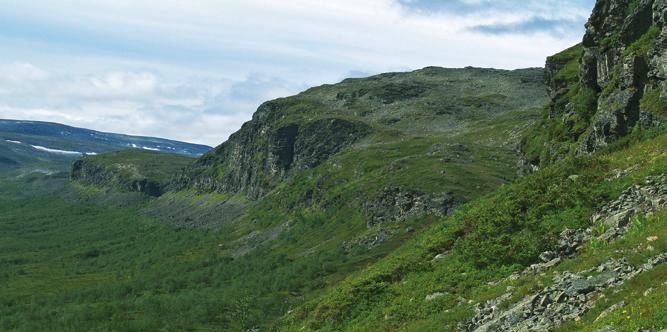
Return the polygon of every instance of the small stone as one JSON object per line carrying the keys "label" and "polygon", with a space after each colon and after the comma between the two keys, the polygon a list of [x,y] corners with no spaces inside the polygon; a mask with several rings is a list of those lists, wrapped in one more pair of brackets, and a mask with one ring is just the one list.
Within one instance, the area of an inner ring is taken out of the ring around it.
{"label": "small stone", "polygon": [[551,303],[551,299],[550,299],[549,295],[545,295],[539,302],[539,306],[541,307],[545,307],[549,304]]}
{"label": "small stone", "polygon": [[425,299],[426,301],[430,301],[443,296],[447,293],[439,292],[434,292],[434,293],[426,295]]}
{"label": "small stone", "polygon": [[625,306],[625,302],[623,301],[620,302],[615,304],[604,310],[595,320],[596,322],[606,317],[614,311],[617,310],[617,309]]}
{"label": "small stone", "polygon": [[554,297],[554,301],[557,303],[563,303],[565,301],[566,297],[566,296],[565,292],[560,292]]}
{"label": "small stone", "polygon": [[652,288],[650,288],[643,292],[643,296],[646,297],[651,294],[651,293],[655,291],[655,289],[651,287]]}
{"label": "small stone", "polygon": [[649,242],[653,242],[657,240],[659,238],[656,236],[650,236],[645,239]]}
{"label": "small stone", "polygon": [[553,251],[545,251],[539,255],[539,259],[543,262],[548,262],[557,257],[557,254]]}
{"label": "small stone", "polygon": [[561,260],[561,258],[560,257],[556,257],[548,262],[543,264],[543,267],[548,269],[558,264]]}
{"label": "small stone", "polygon": [[623,211],[618,213],[614,215],[607,218],[604,222],[606,226],[614,228],[620,228],[624,227],[629,223],[631,215],[632,215],[632,210],[625,210]]}

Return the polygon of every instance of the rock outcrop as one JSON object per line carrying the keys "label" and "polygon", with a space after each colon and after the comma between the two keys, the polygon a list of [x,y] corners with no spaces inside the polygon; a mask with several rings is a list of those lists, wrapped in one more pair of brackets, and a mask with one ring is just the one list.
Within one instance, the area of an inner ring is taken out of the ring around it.
{"label": "rock outcrop", "polygon": [[[453,69],[430,67],[406,73],[389,73],[363,78],[347,79],[339,83],[311,88],[296,95],[267,102],[261,105],[251,119],[225,142],[173,178],[171,190],[192,189],[199,192],[241,193],[253,200],[263,197],[280,184],[305,170],[317,167],[334,155],[353,148],[360,151],[410,137],[428,137],[432,134],[476,130],[480,120],[487,120],[508,112],[522,112],[533,115],[547,101],[542,68],[530,68],[511,71],[479,68],[465,68]],[[494,134],[486,144],[500,147],[508,137],[498,137]],[[527,124],[532,118],[511,122]],[[467,158],[464,162],[475,163],[475,159]],[[462,150],[461,157],[470,153]],[[516,131],[522,131],[524,127],[517,127]]]}
{"label": "rock outcrop", "polygon": [[323,118],[310,121],[286,121],[283,103],[279,100],[263,104],[253,116],[252,120],[246,123],[224,143],[202,157],[191,167],[180,173],[171,184],[173,189],[193,188],[202,192],[242,192],[252,199],[262,197],[280,181],[297,171],[315,167],[334,154],[368,134],[371,129],[366,124],[338,118]]}
{"label": "rock outcrop", "polygon": [[75,161],[72,165],[70,178],[75,181],[101,188],[116,189],[122,191],[143,193],[149,196],[158,197],[164,192],[165,184],[157,181],[140,176],[128,176],[125,174],[138,174],[135,166],[130,164],[109,166],[88,161],[84,158]]}
{"label": "rock outcrop", "polygon": [[583,41],[583,50],[579,72],[581,88],[601,92],[597,102],[597,109],[586,134],[578,150],[580,154],[592,152],[628,134],[637,123],[647,126],[653,125],[655,121],[653,114],[641,114],[640,101],[645,94],[654,89],[659,90],[662,98],[667,98],[667,87],[664,74],[667,56],[664,46],[667,36],[665,24],[665,0],[645,0],[637,1],[633,8],[627,0],[599,0],[586,26],[586,31]]}
{"label": "rock outcrop", "polygon": [[440,195],[429,195],[419,191],[403,189],[398,187],[388,187],[383,189],[379,195],[374,200],[370,201],[365,204],[365,212],[368,222],[368,227],[372,227],[394,221],[401,221],[415,217],[419,217],[430,214],[441,216],[448,215],[457,205],[452,193],[444,193]]}
{"label": "rock outcrop", "polygon": [[658,126],[667,119],[667,53],[665,47],[667,40],[667,30],[665,26],[666,6],[664,0],[598,0],[588,22],[582,43],[548,58],[545,67],[545,79],[550,99],[548,112],[541,124],[524,136],[520,150],[524,158],[522,172],[531,172],[531,166],[547,165],[561,160],[572,153],[580,155],[593,153],[632,133],[636,128],[647,129]]}

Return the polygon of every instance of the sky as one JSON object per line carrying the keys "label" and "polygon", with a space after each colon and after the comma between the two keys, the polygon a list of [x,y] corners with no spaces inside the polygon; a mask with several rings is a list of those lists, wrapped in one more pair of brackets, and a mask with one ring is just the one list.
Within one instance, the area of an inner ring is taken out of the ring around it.
{"label": "sky", "polygon": [[585,23],[594,5],[594,0],[304,0],[61,0],[4,0],[0,10],[0,118],[49,121],[103,131],[168,138],[216,146],[246,122],[263,101],[294,94],[313,86],[338,82],[347,77],[362,77],[389,71],[409,71],[428,66],[457,67],[471,66],[509,69],[544,66],[545,58],[581,41]]}

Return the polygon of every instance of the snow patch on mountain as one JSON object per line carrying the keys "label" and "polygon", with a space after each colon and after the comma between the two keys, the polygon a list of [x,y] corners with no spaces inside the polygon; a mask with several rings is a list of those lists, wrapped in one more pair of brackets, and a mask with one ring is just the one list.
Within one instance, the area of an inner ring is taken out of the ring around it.
{"label": "snow patch on mountain", "polygon": [[54,149],[48,148],[41,146],[35,145],[31,145],[34,149],[45,152],[58,154],[71,155],[82,155],[83,153],[75,151],[71,151]]}

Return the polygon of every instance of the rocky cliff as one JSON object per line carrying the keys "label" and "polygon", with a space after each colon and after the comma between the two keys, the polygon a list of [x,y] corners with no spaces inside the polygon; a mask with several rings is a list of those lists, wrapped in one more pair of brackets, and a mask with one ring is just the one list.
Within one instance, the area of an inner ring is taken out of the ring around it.
{"label": "rocky cliff", "polygon": [[586,33],[583,40],[583,51],[580,70],[580,78],[582,89],[601,91],[597,101],[597,111],[592,119],[590,128],[578,149],[578,153],[588,153],[608,144],[629,133],[636,124],[646,128],[656,124],[659,113],[665,113],[664,103],[657,109],[651,109],[641,101],[648,103],[650,98],[658,98],[664,102],[667,98],[667,84],[664,79],[667,68],[667,54],[665,48],[667,41],[667,28],[664,24],[667,17],[667,3],[663,0],[642,0],[640,1],[598,1],[593,13],[586,26]]}
{"label": "rocky cliff", "polygon": [[264,103],[254,115],[252,121],[248,122],[226,142],[219,146],[213,151],[205,155],[189,168],[178,175],[174,183],[175,188],[191,187],[204,192],[244,192],[251,198],[258,198],[264,195],[282,179],[294,172],[316,166],[332,155],[363,137],[369,132],[369,127],[362,122],[333,117],[313,120],[301,123],[284,121],[285,116],[281,101]]}
{"label": "rocky cliff", "polygon": [[170,180],[171,174],[191,163],[193,159],[182,156],[150,151],[138,150],[126,150],[99,155],[84,157],[73,162],[71,169],[70,178],[76,182],[101,188],[129,192],[136,192],[143,193],[149,196],[161,196]]}
{"label": "rocky cliff", "polygon": [[665,27],[666,5],[665,0],[598,0],[586,27],[586,32],[581,44],[548,58],[546,64],[546,80],[550,98],[549,109],[540,127],[532,131],[524,140],[523,150],[527,160],[534,165],[551,163],[561,159],[569,153],[588,154],[610,144],[631,133],[635,127],[647,129],[657,126],[667,116],[667,84],[664,79],[667,68],[667,55],[665,51],[667,32]]}
{"label": "rocky cliff", "polygon": [[[126,178],[122,175],[123,168],[114,169],[94,163],[89,162],[83,159],[79,159],[73,163],[70,176],[72,180],[83,183],[99,187],[119,189],[123,191],[138,192],[144,193],[150,196],[159,196],[162,192],[162,187],[158,182],[149,180],[145,178],[138,178],[134,179]],[[133,172],[131,166],[128,166],[127,170]]]}

